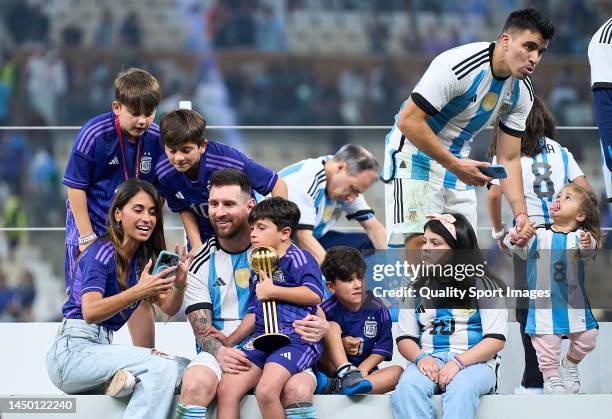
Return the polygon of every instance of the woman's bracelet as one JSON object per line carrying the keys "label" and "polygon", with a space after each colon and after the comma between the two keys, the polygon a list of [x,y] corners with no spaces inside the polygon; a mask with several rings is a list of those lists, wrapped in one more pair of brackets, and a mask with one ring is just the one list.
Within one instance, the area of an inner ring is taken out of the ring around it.
{"label": "woman's bracelet", "polygon": [[461,359],[457,356],[453,358],[452,357],[452,361],[456,363],[460,370],[462,370],[466,368],[466,366]]}
{"label": "woman's bracelet", "polygon": [[124,296],[124,292],[122,290],[119,294],[120,297],[123,304],[123,305],[127,307],[129,305],[126,300]]}
{"label": "woman's bracelet", "polygon": [[415,358],[414,363],[414,364],[418,364],[419,361],[423,358],[427,356],[432,356],[432,353],[428,352],[425,352],[420,354]]}
{"label": "woman's bracelet", "polygon": [[84,245],[91,243],[96,240],[97,236],[95,233],[91,233],[85,236],[78,237],[78,244],[79,246]]}

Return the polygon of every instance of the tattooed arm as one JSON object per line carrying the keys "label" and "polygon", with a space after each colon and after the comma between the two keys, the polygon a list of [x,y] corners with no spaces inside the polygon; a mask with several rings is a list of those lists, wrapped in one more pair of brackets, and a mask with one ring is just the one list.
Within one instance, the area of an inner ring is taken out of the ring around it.
{"label": "tattooed arm", "polygon": [[214,330],[211,319],[212,315],[211,310],[202,308],[189,312],[187,317],[191,325],[197,342],[203,352],[207,352],[216,357],[224,373],[237,373],[240,371],[247,371],[250,367],[250,363],[244,354],[239,349],[224,347],[221,341],[215,337],[215,333],[210,333]]}
{"label": "tattooed arm", "polygon": [[210,334],[212,323],[211,318],[212,314],[210,309],[198,309],[189,313],[187,317],[192,327],[196,341],[202,350],[202,351],[207,352],[216,357],[219,348],[223,346],[221,342],[213,335]]}

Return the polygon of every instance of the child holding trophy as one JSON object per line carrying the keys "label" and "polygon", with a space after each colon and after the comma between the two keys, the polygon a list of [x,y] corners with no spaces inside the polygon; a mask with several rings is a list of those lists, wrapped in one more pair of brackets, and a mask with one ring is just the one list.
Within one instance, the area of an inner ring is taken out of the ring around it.
{"label": "child holding trophy", "polygon": [[[315,313],[323,298],[322,277],[321,272],[315,260],[309,253],[298,248],[290,240],[296,230],[300,215],[299,209],[294,203],[278,196],[262,201],[253,208],[249,216],[252,243],[255,248],[251,256],[251,266],[253,270],[250,283],[251,301],[248,314],[234,334],[252,333],[241,349],[253,365],[246,371],[224,375],[218,387],[218,418],[239,418],[240,400],[251,389],[256,386],[256,396],[263,418],[285,418],[280,398],[281,391],[291,376],[312,367],[319,358],[321,351],[321,343],[306,343],[295,331],[292,325],[295,320],[303,319],[305,315]],[[314,407],[310,406],[311,412],[307,416],[314,417]]]}

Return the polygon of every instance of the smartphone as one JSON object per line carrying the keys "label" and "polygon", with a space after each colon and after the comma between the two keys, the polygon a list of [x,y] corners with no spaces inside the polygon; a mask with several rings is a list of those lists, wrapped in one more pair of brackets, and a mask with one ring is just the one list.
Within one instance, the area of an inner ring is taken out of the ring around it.
{"label": "smartphone", "polygon": [[504,166],[502,165],[492,165],[488,167],[482,167],[478,169],[485,175],[493,178],[494,179],[503,179],[507,177],[507,173]]}
{"label": "smartphone", "polygon": [[152,272],[153,276],[154,275],[160,272],[169,267],[174,266],[178,266],[180,259],[178,255],[172,252],[166,251],[162,251],[159,255],[156,262]]}

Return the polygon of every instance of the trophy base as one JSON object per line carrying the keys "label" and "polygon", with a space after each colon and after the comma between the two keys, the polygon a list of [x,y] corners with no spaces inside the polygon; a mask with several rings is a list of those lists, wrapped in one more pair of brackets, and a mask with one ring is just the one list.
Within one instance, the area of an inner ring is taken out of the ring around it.
{"label": "trophy base", "polygon": [[258,337],[253,341],[253,346],[257,349],[265,352],[270,353],[284,346],[289,344],[291,341],[287,335],[275,333],[271,333],[269,334],[265,334]]}

